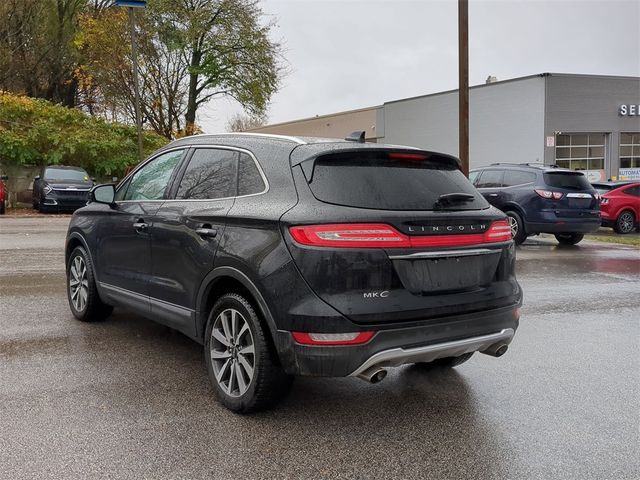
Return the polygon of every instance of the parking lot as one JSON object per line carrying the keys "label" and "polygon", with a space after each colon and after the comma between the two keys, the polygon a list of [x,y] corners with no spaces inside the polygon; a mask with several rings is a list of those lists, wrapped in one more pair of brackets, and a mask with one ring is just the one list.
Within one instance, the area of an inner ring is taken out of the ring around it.
{"label": "parking lot", "polygon": [[357,379],[297,379],[288,398],[276,410],[249,416],[234,415],[214,400],[199,345],[164,327],[120,310],[102,324],[82,324],[73,318],[66,302],[63,245],[69,217],[0,218],[0,478],[217,478],[383,478],[638,479],[639,376],[640,258],[639,248],[586,241],[575,247],[560,248],[552,237],[530,239],[518,249],[517,273],[525,294],[520,328],[508,353],[499,359],[480,354],[454,371],[424,371],[411,366],[394,369],[382,383],[373,386]]}

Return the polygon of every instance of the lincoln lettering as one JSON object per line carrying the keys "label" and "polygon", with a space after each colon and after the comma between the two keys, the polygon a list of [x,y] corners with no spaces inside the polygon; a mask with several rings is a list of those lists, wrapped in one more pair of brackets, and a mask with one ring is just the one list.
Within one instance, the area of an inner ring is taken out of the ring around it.
{"label": "lincoln lettering", "polygon": [[484,231],[486,228],[486,224],[481,224],[477,225],[455,225],[433,226],[409,226],[408,229],[409,233],[435,233],[458,232],[471,232]]}

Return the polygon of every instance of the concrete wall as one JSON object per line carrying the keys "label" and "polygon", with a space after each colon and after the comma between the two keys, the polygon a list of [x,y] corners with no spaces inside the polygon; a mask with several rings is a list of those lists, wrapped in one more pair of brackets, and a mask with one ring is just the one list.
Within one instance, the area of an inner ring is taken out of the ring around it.
{"label": "concrete wall", "polygon": [[[619,114],[619,105],[640,104],[640,78],[634,77],[588,76],[552,74],[546,77],[546,108],[545,135],[553,137],[555,132],[572,133],[608,133],[606,152],[607,176],[617,175],[619,166],[619,145],[621,132],[640,132],[640,111],[634,116],[623,116]],[[555,159],[555,148],[545,147],[545,163],[553,163]]]}
{"label": "concrete wall", "polygon": [[376,141],[378,136],[376,124],[377,120],[377,111],[383,107],[373,107],[369,108],[338,113],[271,125],[249,130],[249,132],[277,134],[295,136],[310,136],[330,138],[344,138],[353,131],[360,131],[364,129],[367,141]]}
{"label": "concrete wall", "polygon": [[9,178],[5,183],[9,194],[8,201],[8,206],[14,206],[17,202],[31,204],[32,198],[33,178],[40,173],[40,167],[34,166],[23,166],[3,165],[0,161],[0,174],[6,174]]}
{"label": "concrete wall", "polygon": [[[543,160],[544,148],[544,77],[536,76],[474,87],[470,88],[470,167],[474,168],[497,162],[534,162]],[[378,141],[393,144],[406,144],[418,147],[458,155],[458,94],[457,90],[438,94],[384,103],[384,137]]]}

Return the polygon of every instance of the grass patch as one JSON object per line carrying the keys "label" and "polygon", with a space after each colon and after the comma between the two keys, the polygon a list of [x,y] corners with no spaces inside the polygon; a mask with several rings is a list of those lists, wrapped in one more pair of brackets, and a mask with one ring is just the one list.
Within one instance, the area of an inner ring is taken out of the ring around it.
{"label": "grass patch", "polygon": [[624,235],[612,236],[599,235],[586,235],[585,238],[589,240],[593,240],[603,242],[621,244],[625,245],[640,246],[640,236],[632,234],[623,236]]}

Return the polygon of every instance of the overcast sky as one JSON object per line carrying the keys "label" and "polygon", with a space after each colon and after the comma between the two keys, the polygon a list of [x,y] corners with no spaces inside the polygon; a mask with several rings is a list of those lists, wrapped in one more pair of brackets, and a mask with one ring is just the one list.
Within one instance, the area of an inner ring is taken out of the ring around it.
{"label": "overcast sky", "polygon": [[[280,90],[272,99],[269,111],[269,124],[377,105],[393,100],[457,88],[457,0],[373,1],[298,0],[292,1],[268,0],[262,2],[264,12],[278,21],[272,36],[284,44],[289,73],[284,79]],[[490,74],[501,80],[545,72],[640,76],[640,1],[594,0],[469,0],[469,29],[470,85],[482,84]],[[231,101],[217,100],[203,108],[199,120],[206,134],[225,130],[228,118],[241,109]]]}

